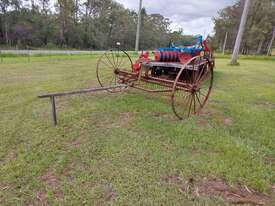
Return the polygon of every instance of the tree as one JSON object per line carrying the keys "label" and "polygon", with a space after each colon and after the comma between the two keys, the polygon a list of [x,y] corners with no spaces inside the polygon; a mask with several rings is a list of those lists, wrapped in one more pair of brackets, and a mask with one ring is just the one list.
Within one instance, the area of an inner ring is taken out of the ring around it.
{"label": "tree", "polygon": [[[249,14],[247,19],[247,23],[244,32],[243,41],[240,47],[240,51],[244,54],[261,54],[266,53],[269,42],[272,36],[272,27],[275,26],[275,7],[274,0],[253,0],[251,5]],[[229,6],[221,10],[218,17],[214,18],[214,22],[215,26],[214,29],[215,33],[214,37],[216,44],[218,44],[221,50],[224,37],[226,32],[228,32],[227,50],[232,51],[234,46],[234,42],[239,24],[241,16],[242,9],[244,5],[245,0],[240,0],[232,6]]]}
{"label": "tree", "polygon": [[[54,8],[51,7],[52,0],[0,0],[0,44],[5,44],[20,48],[43,47],[47,46],[60,47],[68,47],[82,49],[108,49],[114,47],[117,41],[121,41],[121,48],[126,49],[134,49],[135,43],[137,19],[138,15],[135,11],[124,8],[122,5],[113,0],[57,0]],[[160,14],[149,14],[143,9],[141,40],[141,49],[153,49],[157,47],[167,46],[170,40],[171,36],[175,35],[169,29],[171,22]],[[176,38],[181,38],[182,33],[178,33]]]}
{"label": "tree", "polygon": [[246,24],[247,18],[249,12],[251,1],[252,0],[245,0],[244,10],[243,11],[239,28],[234,49],[232,56],[231,63],[233,65],[237,64],[237,60],[239,52],[242,39]]}
{"label": "tree", "polygon": [[1,9],[0,11],[2,15],[1,16],[1,23],[2,21],[1,28],[2,34],[1,37],[2,35],[2,39],[4,35],[5,43],[8,44],[9,44],[9,41],[8,26],[7,10],[8,8],[11,4],[10,0],[3,0],[1,1],[0,2],[0,9]]}

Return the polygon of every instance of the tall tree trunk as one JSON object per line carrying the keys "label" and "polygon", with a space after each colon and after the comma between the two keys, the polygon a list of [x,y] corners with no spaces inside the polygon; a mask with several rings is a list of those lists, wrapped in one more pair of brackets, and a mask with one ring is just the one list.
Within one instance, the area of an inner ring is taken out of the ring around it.
{"label": "tall tree trunk", "polygon": [[5,40],[7,46],[9,44],[9,40],[8,29],[8,24],[6,19],[6,17],[4,21],[5,29]]}
{"label": "tall tree trunk", "polygon": [[272,48],[273,42],[275,38],[275,28],[274,26],[273,34],[270,42],[268,48],[267,54],[268,56],[272,54]]}
{"label": "tall tree trunk", "polygon": [[256,54],[260,54],[261,53],[264,40],[265,39],[261,39],[261,41],[259,43]]}
{"label": "tall tree trunk", "polygon": [[239,29],[236,40],[232,57],[231,62],[232,65],[236,65],[237,63],[238,55],[241,44],[242,39],[245,28],[246,23],[248,15],[251,2],[251,0],[246,0],[242,15],[240,24]]}
{"label": "tall tree trunk", "polygon": [[228,32],[226,32],[223,46],[223,55],[225,55],[225,52],[227,40],[228,36]]}
{"label": "tall tree trunk", "polygon": [[76,25],[78,21],[78,17],[79,5],[79,0],[75,0],[75,6],[73,7],[75,7],[74,11],[75,9],[74,14],[74,24]]}
{"label": "tall tree trunk", "polygon": [[219,50],[222,51],[223,49],[223,44],[222,40],[219,44]]}

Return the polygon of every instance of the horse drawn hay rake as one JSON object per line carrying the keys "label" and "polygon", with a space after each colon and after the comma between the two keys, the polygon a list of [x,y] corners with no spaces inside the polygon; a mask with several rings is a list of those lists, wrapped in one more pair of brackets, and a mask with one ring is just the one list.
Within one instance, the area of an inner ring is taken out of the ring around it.
{"label": "horse drawn hay rake", "polygon": [[[168,48],[160,48],[154,51],[154,58],[153,60],[149,58],[149,52],[142,52],[137,61],[133,63],[131,57],[127,52],[118,49],[105,52],[98,60],[96,72],[99,84],[103,87],[118,85],[122,84],[134,88],[139,89],[143,91],[155,93],[168,93],[171,97],[172,110],[179,119],[184,119],[194,114],[198,114],[205,105],[210,95],[213,83],[213,74],[214,60],[211,53],[208,48],[205,41],[203,41],[201,36],[198,36],[194,45],[188,47],[176,46],[173,44]],[[119,89],[114,89],[108,91],[112,92],[121,91],[120,87]]]}
{"label": "horse drawn hay rake", "polygon": [[125,51],[119,49],[119,48],[105,52],[98,60],[96,70],[96,76],[101,88],[94,88],[86,90],[81,90],[73,92],[50,94],[39,96],[41,98],[50,97],[52,104],[52,111],[54,124],[57,124],[56,118],[55,97],[60,96],[72,95],[97,91],[120,92],[128,88],[133,88],[152,93],[164,93],[169,95],[173,113],[180,119],[185,119],[200,112],[207,102],[211,92],[213,83],[213,69],[215,64],[211,53],[206,45],[206,41],[202,39],[202,36],[197,36],[194,43],[188,46],[177,43],[173,43],[167,48],[159,48],[154,51],[154,58],[150,59],[149,52],[142,52],[137,60],[133,62],[129,54]]}

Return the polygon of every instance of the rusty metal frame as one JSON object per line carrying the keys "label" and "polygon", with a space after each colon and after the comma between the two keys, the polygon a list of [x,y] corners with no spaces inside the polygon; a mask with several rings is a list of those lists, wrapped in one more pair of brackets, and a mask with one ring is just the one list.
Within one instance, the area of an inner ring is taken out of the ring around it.
{"label": "rusty metal frame", "polygon": [[[115,78],[119,80],[118,83],[115,79],[115,85],[105,86],[100,79],[99,68],[100,70],[100,63],[101,59],[105,57],[107,52],[105,52],[98,61],[97,66],[96,73],[98,81],[101,87],[97,88],[91,88],[68,92],[54,93],[47,94],[38,96],[40,98],[49,98],[51,103],[51,109],[53,124],[55,127],[57,124],[56,97],[70,96],[75,95],[98,92],[101,91],[115,92],[115,89],[121,89],[130,87],[132,88],[151,93],[171,93],[171,99],[172,109],[175,114],[179,119],[184,119],[176,112],[175,100],[176,96],[175,93],[179,91],[192,96],[193,100],[188,100],[187,104],[190,104],[189,113],[190,115],[190,109],[193,105],[192,101],[194,102],[194,109],[196,110],[195,105],[195,101],[199,100],[197,94],[199,92],[201,84],[204,80],[203,76],[205,76],[203,72],[206,66],[208,68],[207,72],[211,75],[210,84],[207,95],[204,99],[200,106],[200,110],[205,104],[208,99],[212,89],[213,79],[213,75],[214,61],[210,55],[210,59],[199,56],[194,57],[184,64],[174,63],[168,64],[170,63],[165,63],[151,62],[151,64],[162,65],[168,65],[171,67],[181,68],[176,74],[176,78],[173,79],[166,77],[161,78],[150,75],[150,70],[148,67],[149,63],[142,64],[141,68],[139,72],[131,72],[125,71],[119,67],[119,62],[118,58],[115,54],[111,53],[112,59],[107,59],[110,61],[114,60],[114,62],[109,62],[113,68],[109,71]],[[166,89],[149,89],[142,86],[141,82],[147,83],[160,86]],[[184,71],[188,71],[189,80],[184,83],[180,78]],[[130,65],[133,65],[132,61],[129,55],[124,51],[121,52],[129,59]],[[189,76],[189,72],[198,73],[195,79]],[[120,52],[118,51],[112,51],[112,50],[108,52]],[[197,111],[194,111],[195,115]],[[203,70],[200,68],[203,67]]]}
{"label": "rusty metal frame", "polygon": [[78,95],[82,94],[93,93],[103,91],[107,91],[111,89],[123,88],[127,88],[129,86],[125,85],[114,85],[116,86],[104,87],[94,88],[78,90],[76,91],[67,92],[53,93],[42,95],[38,96],[38,98],[49,98],[51,103],[51,109],[53,125],[56,126],[57,126],[57,118],[56,101],[56,97],[60,97]]}

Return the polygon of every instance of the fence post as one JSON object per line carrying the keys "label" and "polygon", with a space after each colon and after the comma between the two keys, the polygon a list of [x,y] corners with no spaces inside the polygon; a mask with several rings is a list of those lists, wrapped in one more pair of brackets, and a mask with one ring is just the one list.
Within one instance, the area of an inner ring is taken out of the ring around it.
{"label": "fence post", "polygon": [[57,119],[56,110],[55,97],[53,96],[51,96],[50,99],[51,100],[52,112],[53,125],[56,126],[57,126]]}

